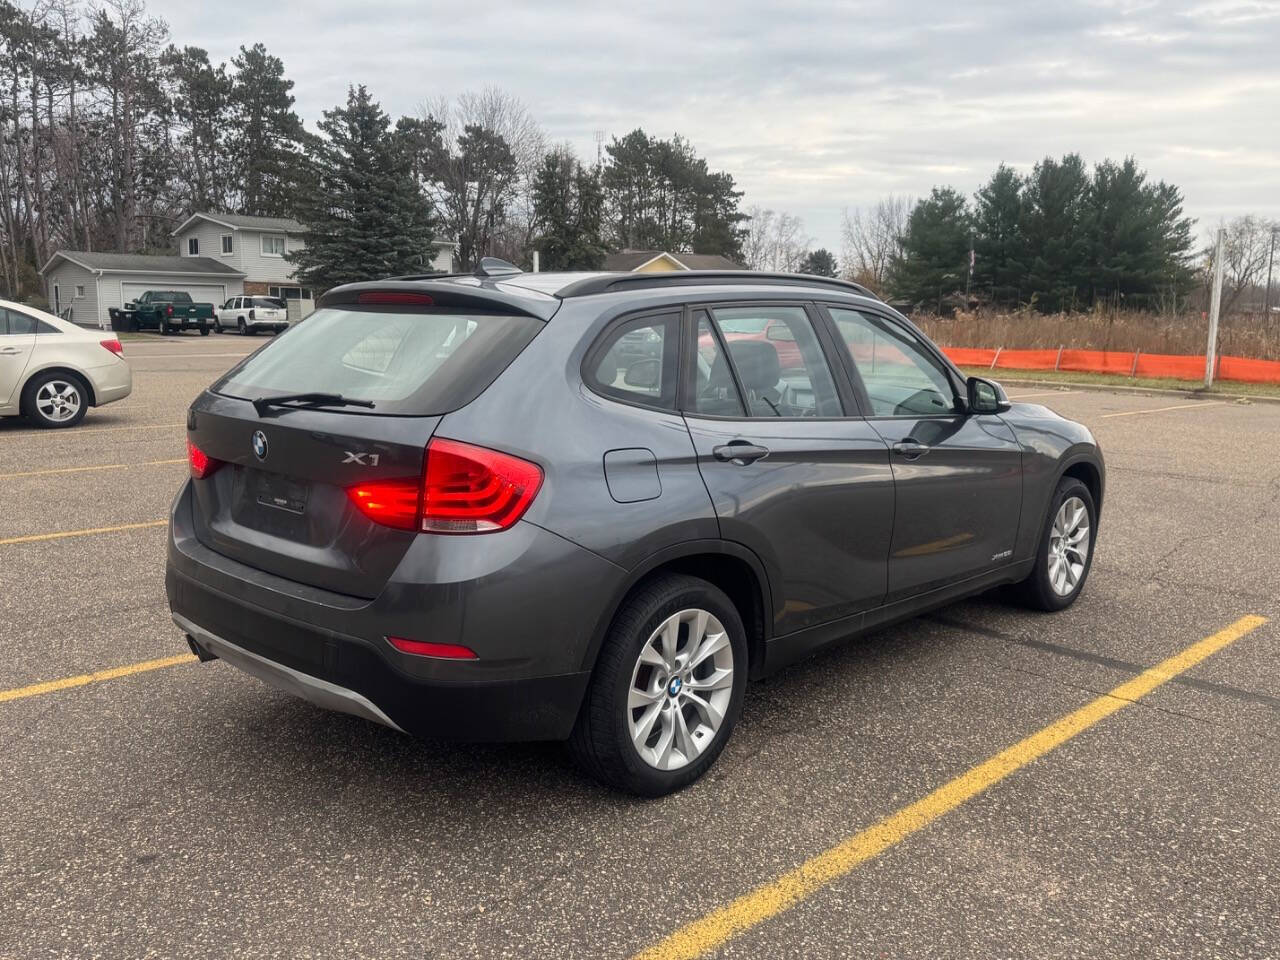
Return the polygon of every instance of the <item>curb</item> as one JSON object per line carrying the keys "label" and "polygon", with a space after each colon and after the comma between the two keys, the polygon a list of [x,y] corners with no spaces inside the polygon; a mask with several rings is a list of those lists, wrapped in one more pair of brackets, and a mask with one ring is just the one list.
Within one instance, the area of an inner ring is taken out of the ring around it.
{"label": "curb", "polygon": [[1052,380],[1040,380],[1028,377],[1000,377],[997,381],[1004,385],[1008,385],[1062,388],[1064,390],[1076,390],[1119,393],[1144,396],[1160,396],[1193,399],[1205,399],[1212,398],[1226,400],[1280,404],[1280,397],[1249,394],[1237,394],[1224,391],[1214,391],[1158,388],[1112,384],[1088,383]]}

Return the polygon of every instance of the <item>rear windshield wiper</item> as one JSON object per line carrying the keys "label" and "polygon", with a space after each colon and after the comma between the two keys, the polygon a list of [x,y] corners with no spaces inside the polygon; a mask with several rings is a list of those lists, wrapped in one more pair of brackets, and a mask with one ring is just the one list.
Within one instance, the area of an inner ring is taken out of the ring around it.
{"label": "rear windshield wiper", "polygon": [[299,408],[316,406],[353,407],[374,409],[375,405],[372,401],[345,398],[340,394],[317,392],[307,392],[268,397],[262,397],[251,401],[259,416],[263,416],[268,409],[278,406],[287,408],[295,406]]}

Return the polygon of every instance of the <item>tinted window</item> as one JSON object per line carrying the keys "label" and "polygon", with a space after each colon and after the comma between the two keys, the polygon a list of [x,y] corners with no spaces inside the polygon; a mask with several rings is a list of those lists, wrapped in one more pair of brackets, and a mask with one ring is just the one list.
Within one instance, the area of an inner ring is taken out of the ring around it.
{"label": "tinted window", "polygon": [[42,320],[37,320],[36,332],[40,334],[61,334],[63,331],[49,323]]}
{"label": "tinted window", "polygon": [[313,313],[306,322],[251,356],[214,386],[217,393],[248,399],[300,392],[339,393],[349,398],[373,401],[373,414],[422,415],[445,413],[472,401],[515,358],[541,328],[541,321],[528,317],[403,311],[394,309],[329,307]]}
{"label": "tinted window", "polygon": [[634,319],[611,328],[605,334],[589,362],[589,378],[596,391],[615,398],[675,410],[678,349],[678,315]]}
{"label": "tinted window", "polygon": [[692,407],[695,412],[713,416],[743,417],[745,413],[742,400],[720,342],[713,329],[708,315],[704,310],[697,313],[697,348],[695,353],[693,398]]}
{"label": "tinted window", "polygon": [[275,309],[282,309],[286,306],[283,301],[272,298],[259,296],[250,298],[252,306]]}
{"label": "tinted window", "polygon": [[5,321],[0,332],[15,335],[35,333],[37,328],[37,319],[31,316],[11,310],[0,310],[0,314]]}
{"label": "tinted window", "polygon": [[839,417],[843,412],[831,373],[808,315],[802,307],[760,305],[752,307],[716,308],[713,313],[729,353],[751,417]]}
{"label": "tinted window", "polygon": [[905,328],[879,317],[844,308],[830,308],[831,315],[861,377],[870,401],[872,414],[878,416],[909,416],[947,414],[955,411],[955,397],[950,378],[941,364],[915,336]]}

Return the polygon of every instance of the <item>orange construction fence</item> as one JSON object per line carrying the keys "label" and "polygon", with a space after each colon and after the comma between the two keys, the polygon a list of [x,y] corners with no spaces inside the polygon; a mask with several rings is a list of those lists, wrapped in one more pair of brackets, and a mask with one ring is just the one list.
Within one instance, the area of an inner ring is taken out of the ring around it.
{"label": "orange construction fence", "polygon": [[[1116,374],[1125,376],[1173,378],[1187,380],[1203,380],[1206,360],[1204,356],[1144,354],[1126,352],[1060,349],[1056,350],[1003,349],[947,347],[943,350],[953,362],[961,366],[1014,370],[1052,370]],[[1215,379],[1243,382],[1280,384],[1280,361],[1274,361],[1224,356],[1217,359]]]}

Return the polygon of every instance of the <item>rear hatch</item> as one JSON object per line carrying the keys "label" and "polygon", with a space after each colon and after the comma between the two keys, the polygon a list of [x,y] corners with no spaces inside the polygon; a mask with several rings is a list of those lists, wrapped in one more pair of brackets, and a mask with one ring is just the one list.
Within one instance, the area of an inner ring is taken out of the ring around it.
{"label": "rear hatch", "polygon": [[353,491],[388,481],[422,479],[426,447],[443,414],[465,405],[481,393],[542,328],[535,317],[420,302],[389,301],[367,293],[366,301],[325,306],[229,372],[194,403],[188,418],[188,439],[193,448],[194,493],[195,527],[199,540],[214,551],[253,567],[307,585],[364,598],[377,597],[418,533],[372,520]]}

